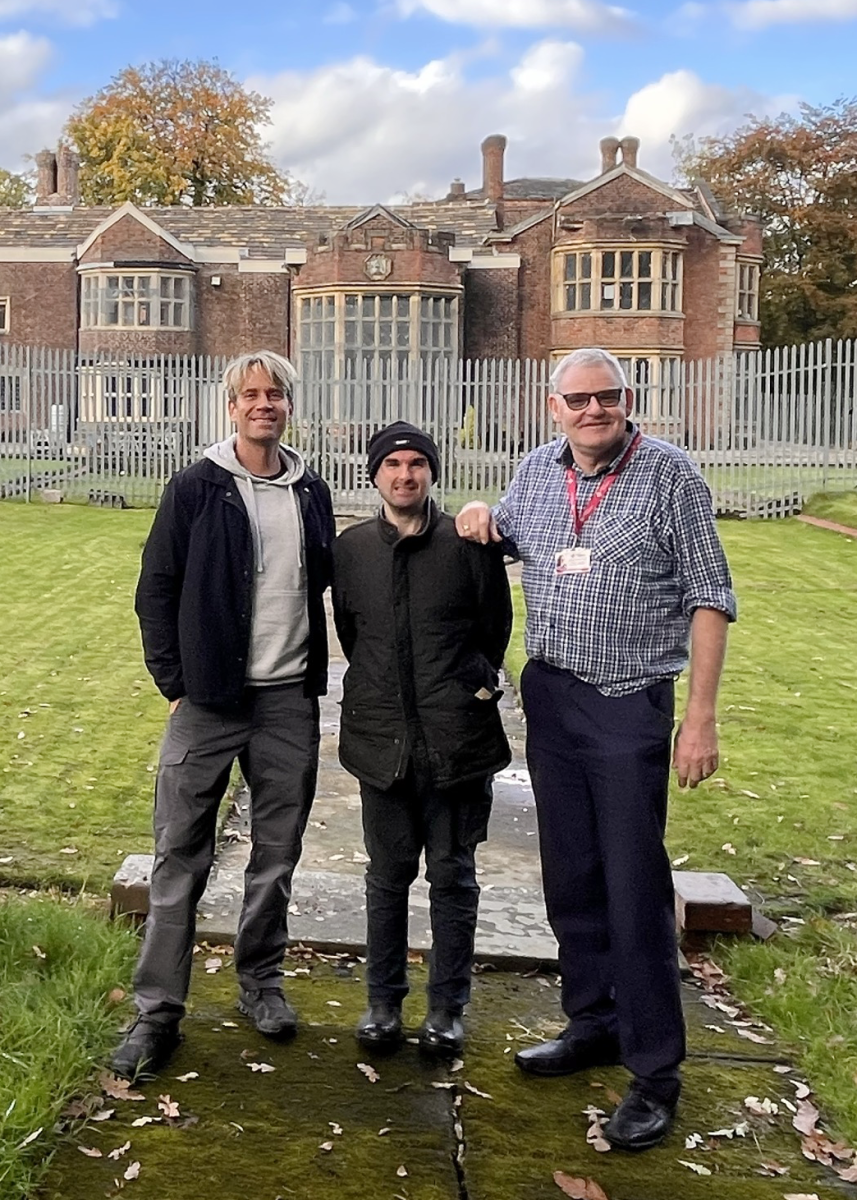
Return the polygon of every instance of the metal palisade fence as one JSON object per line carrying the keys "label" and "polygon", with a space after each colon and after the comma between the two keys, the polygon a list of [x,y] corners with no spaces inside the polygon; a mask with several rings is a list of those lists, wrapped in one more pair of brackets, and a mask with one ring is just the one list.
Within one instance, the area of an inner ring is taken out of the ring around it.
{"label": "metal palisade fence", "polygon": [[[0,344],[0,496],[30,499],[38,496],[119,507],[155,505],[169,477],[230,431],[220,358],[181,356],[96,356]],[[635,372],[636,416],[644,431],[683,447],[695,459],[709,483],[718,513],[770,517],[792,514],[814,492],[848,490],[857,486],[857,345],[852,341],[828,341],[803,346],[728,355]],[[366,444],[374,431],[391,421],[404,418],[431,432],[441,450],[439,501],[452,511],[474,496],[492,501],[506,490],[519,461],[529,450],[555,436],[547,404],[549,363],[529,360],[428,360],[379,363],[376,356],[364,369],[301,379],[286,437],[330,484],[339,513],[359,513],[374,508],[377,496],[366,475]]]}

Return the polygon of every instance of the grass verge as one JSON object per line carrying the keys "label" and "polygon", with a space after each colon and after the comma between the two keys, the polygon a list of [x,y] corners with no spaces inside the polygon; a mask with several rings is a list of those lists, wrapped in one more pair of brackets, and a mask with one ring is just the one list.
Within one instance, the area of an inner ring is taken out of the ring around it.
{"label": "grass verge", "polygon": [[[768,945],[724,941],[718,950],[739,994],[793,1043],[823,1100],[836,1115],[842,1133],[857,1143],[857,1043],[852,1016],[857,1009],[857,939],[851,915],[857,908],[857,837],[852,816],[857,796],[853,729],[857,726],[857,541],[795,522],[724,522],[719,526],[735,578],[741,618],[733,628],[720,699],[721,768],[715,776],[693,792],[673,788],[667,840],[671,858],[685,858],[684,870],[725,871],[785,930]],[[516,585],[516,628],[507,662],[514,675],[523,660],[522,594]],[[678,684],[678,712],[686,699],[686,678]]]}
{"label": "grass verge", "polygon": [[79,1090],[115,1036],[116,1018],[106,997],[128,977],[137,941],[132,933],[87,910],[80,899],[73,904],[50,897],[29,898],[7,895],[0,897],[0,1155],[0,1198],[11,1200],[31,1195],[57,1140],[54,1127],[67,1100]]}
{"label": "grass verge", "polygon": [[857,489],[848,492],[821,494],[812,497],[804,507],[803,512],[807,515],[818,517],[838,523],[850,528],[857,528]]}

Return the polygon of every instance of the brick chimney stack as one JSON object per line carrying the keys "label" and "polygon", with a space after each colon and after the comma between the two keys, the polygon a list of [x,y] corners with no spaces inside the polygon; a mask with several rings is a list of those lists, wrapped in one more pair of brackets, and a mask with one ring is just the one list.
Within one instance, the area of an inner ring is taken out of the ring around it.
{"label": "brick chimney stack", "polygon": [[617,157],[620,145],[619,140],[615,137],[605,137],[600,141],[601,163],[601,173],[604,174],[614,169],[617,164]]}
{"label": "brick chimney stack", "polygon": [[485,198],[498,204],[502,202],[504,194],[504,156],[507,145],[507,138],[502,135],[491,135],[482,142],[483,168],[483,193]]}
{"label": "brick chimney stack", "polygon": [[80,203],[79,180],[80,161],[78,156],[68,145],[62,144],[59,149],[57,156],[57,191],[59,204],[74,207]]}
{"label": "brick chimney stack", "polygon": [[446,198],[449,201],[456,201],[464,199],[466,192],[465,184],[461,180],[457,178],[451,182],[449,193]]}
{"label": "brick chimney stack", "polygon": [[633,168],[637,168],[637,159],[640,143],[637,137],[625,137],[621,140],[622,160],[624,165]]}
{"label": "brick chimney stack", "polygon": [[51,204],[57,192],[57,159],[54,151],[44,149],[35,155],[37,167],[37,180],[35,206],[45,206]]}

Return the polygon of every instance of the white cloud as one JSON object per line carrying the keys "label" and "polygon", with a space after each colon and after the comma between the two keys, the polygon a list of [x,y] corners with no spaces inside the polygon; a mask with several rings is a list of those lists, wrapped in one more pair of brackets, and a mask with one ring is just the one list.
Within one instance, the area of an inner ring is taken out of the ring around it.
{"label": "white cloud", "polygon": [[705,82],[689,69],[666,74],[640,89],[629,98],[618,128],[619,135],[631,134],[641,138],[640,166],[650,173],[667,180],[671,178],[673,165],[670,137],[691,134],[697,138],[725,133],[743,123],[749,113],[757,116],[772,115],[795,106],[795,97],[783,95],[770,97],[746,87],[733,89]]}
{"label": "white cloud", "polygon": [[734,25],[739,28],[750,30],[761,30],[777,24],[788,24],[850,21],[857,18],[857,0],[746,0],[745,3],[726,4],[726,8]]}
{"label": "white cloud", "polygon": [[117,4],[112,0],[0,0],[0,22],[26,15],[42,15],[60,19],[64,24],[74,26],[88,26],[101,19],[116,17],[118,10]]}
{"label": "white cloud", "polygon": [[743,122],[745,114],[780,111],[785,103],[746,89],[729,89],[706,83],[689,71],[678,71],[651,83],[630,97],[622,115],[603,112],[603,99],[581,88],[583,52],[576,42],[546,39],[531,47],[510,71],[468,79],[465,60],[456,56],[432,61],[413,71],[396,69],[364,56],[305,72],[292,71],[248,80],[247,85],[274,99],[274,129],[269,131],[275,160],[335,203],[386,202],[405,192],[444,196],[452,179],[460,175],[471,189],[481,185],[480,142],[489,133],[507,134],[506,178],[530,175],[588,179],[599,169],[598,139],[608,134],[634,134],[641,138],[640,166],[668,181],[673,173],[670,135],[721,133]]}
{"label": "white cloud", "polygon": [[53,51],[51,44],[47,39],[35,37],[23,30],[16,33],[0,37],[0,103],[6,98],[16,95],[32,87],[52,57]]}
{"label": "white cloud", "polygon": [[397,10],[406,17],[423,11],[449,23],[491,28],[510,27],[535,29],[540,28],[567,28],[590,33],[618,32],[632,28],[636,23],[633,14],[623,7],[602,4],[597,0],[397,0]]}
{"label": "white cloud", "polygon": [[348,24],[354,22],[357,18],[357,11],[345,0],[340,0],[326,12],[323,19],[325,24],[334,25]]}

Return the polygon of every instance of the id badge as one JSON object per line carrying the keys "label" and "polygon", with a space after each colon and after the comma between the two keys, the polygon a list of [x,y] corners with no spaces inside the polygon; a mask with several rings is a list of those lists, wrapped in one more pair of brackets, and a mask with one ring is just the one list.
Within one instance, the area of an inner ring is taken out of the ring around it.
{"label": "id badge", "polygon": [[588,574],[591,569],[591,549],[587,547],[577,547],[575,548],[567,548],[557,553],[556,558],[556,575],[575,574]]}

